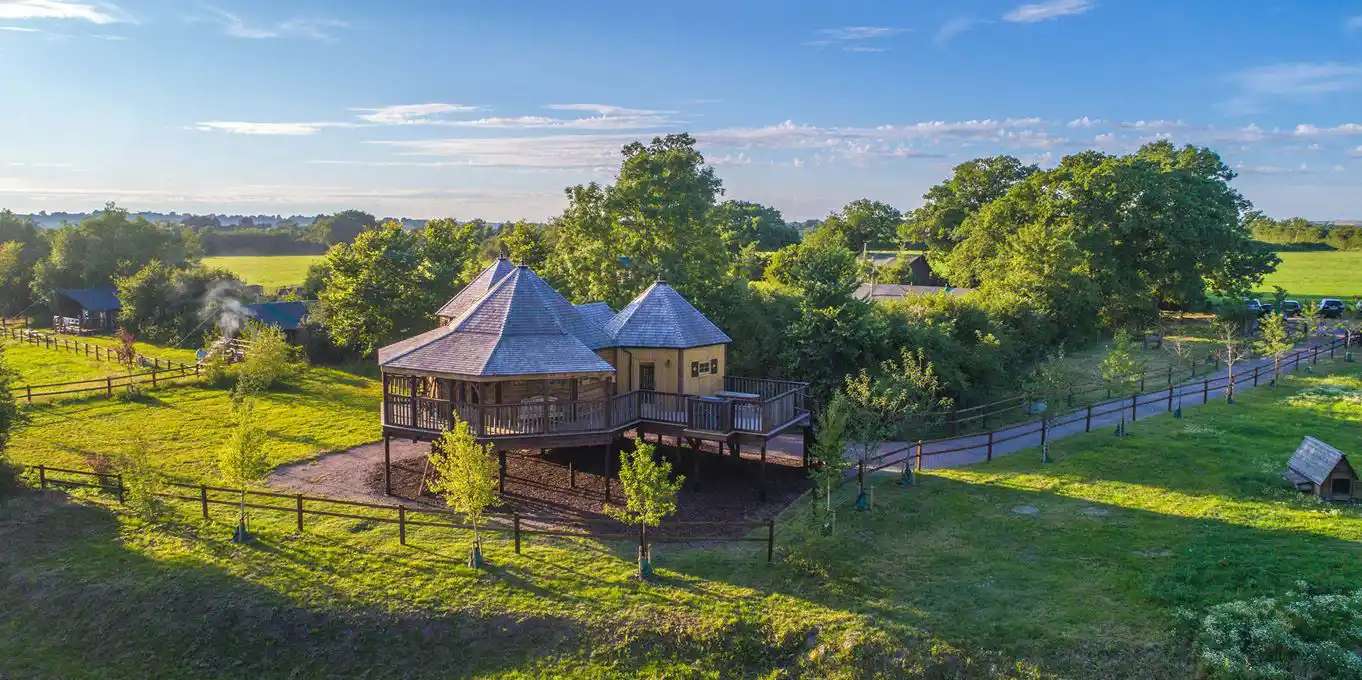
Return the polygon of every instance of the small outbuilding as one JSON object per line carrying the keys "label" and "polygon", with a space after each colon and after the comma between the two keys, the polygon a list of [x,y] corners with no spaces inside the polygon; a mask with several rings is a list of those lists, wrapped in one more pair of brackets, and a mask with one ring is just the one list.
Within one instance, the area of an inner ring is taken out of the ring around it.
{"label": "small outbuilding", "polygon": [[77,333],[98,332],[112,332],[116,327],[118,314],[122,307],[115,288],[72,289],[55,290],[54,307],[54,327],[60,332]]}
{"label": "small outbuilding", "polygon": [[254,304],[244,306],[247,316],[264,324],[281,330],[289,343],[297,345],[306,345],[308,341],[308,314],[315,301],[286,301]]}
{"label": "small outbuilding", "polygon": [[1300,491],[1311,493],[1324,500],[1347,501],[1362,497],[1358,487],[1358,475],[1343,452],[1313,437],[1307,436],[1292,456],[1282,475]]}

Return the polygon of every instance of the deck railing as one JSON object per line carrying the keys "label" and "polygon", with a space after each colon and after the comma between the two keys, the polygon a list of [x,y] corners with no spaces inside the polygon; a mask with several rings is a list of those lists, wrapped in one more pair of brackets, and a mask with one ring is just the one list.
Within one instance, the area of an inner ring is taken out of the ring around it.
{"label": "deck railing", "polygon": [[[726,435],[736,433],[765,434],[788,425],[807,414],[805,402],[807,386],[801,383],[737,379],[734,391],[767,392],[772,395],[753,402],[655,391],[634,391],[602,399],[571,401],[536,401],[502,405],[452,404],[449,400],[407,395],[402,381],[391,381],[392,390],[384,396],[383,421],[385,425],[406,429],[437,432],[451,428],[454,416],[467,423],[476,436],[485,438],[607,432],[644,422],[676,426],[692,430]],[[786,387],[783,392],[771,392],[776,387]]]}

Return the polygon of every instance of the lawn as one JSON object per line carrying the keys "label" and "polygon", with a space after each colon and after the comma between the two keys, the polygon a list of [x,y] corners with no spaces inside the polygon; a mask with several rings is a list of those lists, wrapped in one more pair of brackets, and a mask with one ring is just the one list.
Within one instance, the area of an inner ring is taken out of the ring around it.
{"label": "lawn", "polygon": [[248,284],[262,285],[267,293],[273,294],[279,287],[301,285],[311,264],[321,259],[323,255],[278,255],[274,256],[234,256],[206,257],[203,261],[205,266],[226,269],[236,274]]}
{"label": "lawn", "polygon": [[39,385],[89,380],[123,374],[126,370],[114,363],[98,361],[92,357],[88,358],[74,353],[7,339],[2,341],[5,349],[5,356],[9,365],[17,370],[18,376],[14,384],[23,385]]}
{"label": "lawn", "polygon": [[1277,252],[1282,261],[1277,271],[1265,278],[1259,293],[1259,297],[1270,297],[1274,286],[1279,286],[1287,290],[1290,297],[1296,299],[1330,297],[1341,298],[1348,302],[1355,296],[1362,296],[1362,252],[1348,251],[1319,251],[1315,252]]}
{"label": "lawn", "polygon": [[[452,530],[417,528],[402,548],[391,526],[340,519],[313,521],[299,534],[290,516],[254,518],[260,541],[247,549],[229,544],[229,510],[204,523],[191,503],[163,523],[147,525],[100,499],[67,504],[31,495],[0,512],[0,657],[13,677],[869,677],[878,675],[965,678],[1041,677],[1184,678],[1194,674],[1189,651],[1174,633],[1176,610],[1283,591],[1299,578],[1324,587],[1356,587],[1362,577],[1362,518],[1356,510],[1321,505],[1286,488],[1276,474],[1305,433],[1349,451],[1362,451],[1362,402],[1301,398],[1301,390],[1325,384],[1362,394],[1362,371],[1351,365],[1320,363],[1320,372],[1242,394],[1238,404],[1197,407],[1181,420],[1166,416],[1139,422],[1126,440],[1100,432],[1055,442],[1049,466],[1029,451],[970,468],[922,474],[918,487],[898,487],[892,475],[877,476],[874,513],[850,512],[854,488],[842,489],[836,535],[822,538],[794,507],[778,537],[777,564],[765,565],[760,544],[657,548],[658,583],[632,581],[630,546],[589,540],[531,538],[518,558],[500,538],[488,547],[493,567],[478,574],[461,565],[467,536]],[[225,394],[196,388],[165,391],[157,404],[83,403],[40,408],[12,449],[21,460],[71,464],[81,450],[109,450],[136,421],[164,467],[180,478],[211,477],[215,450],[225,434]],[[301,389],[265,400],[277,463],[376,436],[373,383],[316,369]]]}

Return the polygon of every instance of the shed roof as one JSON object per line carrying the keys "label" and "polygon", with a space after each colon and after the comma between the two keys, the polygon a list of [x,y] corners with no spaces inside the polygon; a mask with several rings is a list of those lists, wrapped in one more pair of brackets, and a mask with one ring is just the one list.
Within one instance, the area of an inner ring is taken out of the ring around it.
{"label": "shed roof", "polygon": [[1340,462],[1346,462],[1346,456],[1339,450],[1313,437],[1306,436],[1288,463],[1288,469],[1317,485],[1322,485]]}
{"label": "shed roof", "polygon": [[451,299],[437,312],[437,316],[447,319],[452,319],[459,316],[485,295],[503,278],[515,268],[507,258],[501,256],[481,272]]}
{"label": "shed roof", "polygon": [[594,302],[573,305],[583,316],[596,325],[603,328],[616,314],[614,310],[610,308],[609,304],[605,302]]}
{"label": "shed roof", "polygon": [[270,302],[247,305],[246,310],[247,315],[267,325],[284,330],[295,330],[302,327],[311,307],[314,303],[310,301],[284,301],[280,302]]}
{"label": "shed roof", "polygon": [[677,349],[731,343],[732,339],[666,283],[659,281],[649,287],[606,324],[605,329],[610,335],[616,347],[673,348]]}
{"label": "shed roof", "polygon": [[613,372],[614,368],[593,351],[610,343],[607,336],[531,270],[521,265],[504,276],[483,296],[447,325],[380,349],[379,364],[386,368],[401,368],[451,374],[489,377],[502,376]]}
{"label": "shed roof", "polygon": [[121,309],[121,304],[118,298],[116,289],[110,287],[106,288],[72,289],[56,290],[58,294],[72,300],[88,312],[116,311]]}

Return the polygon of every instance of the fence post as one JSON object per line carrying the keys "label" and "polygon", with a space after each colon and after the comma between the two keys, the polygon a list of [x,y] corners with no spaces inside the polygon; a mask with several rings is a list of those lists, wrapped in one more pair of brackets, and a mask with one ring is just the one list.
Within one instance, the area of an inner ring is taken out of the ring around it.
{"label": "fence post", "polygon": [[1133,394],[1131,398],[1131,417],[1132,421],[1136,421],[1137,417],[1138,394]]}
{"label": "fence post", "polygon": [[45,489],[47,488],[46,473],[45,465],[38,465],[39,472],[40,488]]}
{"label": "fence post", "polygon": [[304,513],[303,506],[304,500],[303,496],[300,492],[296,497],[296,522],[297,530],[301,533],[304,529]]}
{"label": "fence post", "polygon": [[916,443],[916,470],[922,470],[923,448],[923,442],[919,439]]}
{"label": "fence post", "polygon": [[32,389],[31,385],[26,385],[25,387],[27,400],[30,405],[32,402]]}
{"label": "fence post", "polygon": [[106,377],[106,393],[109,398],[113,397],[112,396],[112,377]]}
{"label": "fence post", "polygon": [[994,433],[991,429],[988,433],[987,456],[986,460],[991,462],[993,455]]}
{"label": "fence post", "polygon": [[202,514],[203,519],[207,520],[209,516],[207,493],[206,485],[202,484],[200,486],[200,495]]}
{"label": "fence post", "polygon": [[1173,405],[1174,389],[1170,384],[1168,388],[1167,408],[1170,413],[1173,409]]}
{"label": "fence post", "polygon": [[1259,378],[1260,366],[1255,366],[1253,376],[1253,386],[1256,387],[1259,385]]}
{"label": "fence post", "polygon": [[774,545],[775,525],[774,519],[769,519],[767,525],[768,530],[767,541],[767,564],[773,562]]}
{"label": "fence post", "polygon": [[1203,380],[1203,404],[1208,403],[1209,397],[1209,380]]}
{"label": "fence post", "polygon": [[117,482],[117,498],[119,503],[123,505],[125,498],[125,489],[123,476],[121,473],[116,476]]}
{"label": "fence post", "polygon": [[514,553],[518,555],[521,554],[521,519],[519,513],[517,512],[513,514]]}
{"label": "fence post", "polygon": [[1090,404],[1086,406],[1085,423],[1085,433],[1091,431],[1092,409],[1092,405]]}
{"label": "fence post", "polygon": [[151,381],[154,388],[157,386],[157,371],[154,369],[151,373]]}
{"label": "fence post", "polygon": [[401,545],[406,545],[406,533],[405,510],[405,506],[401,505],[398,505],[399,541]]}
{"label": "fence post", "polygon": [[1167,383],[1170,387],[1172,384],[1173,368],[1170,364],[1167,369]]}
{"label": "fence post", "polygon": [[498,454],[498,494],[505,495],[505,480],[507,472],[507,464],[505,451],[500,451]]}
{"label": "fence post", "polygon": [[1042,448],[1046,445],[1048,438],[1048,417],[1043,417],[1042,419],[1040,432],[1041,436],[1041,441],[1040,441]]}

